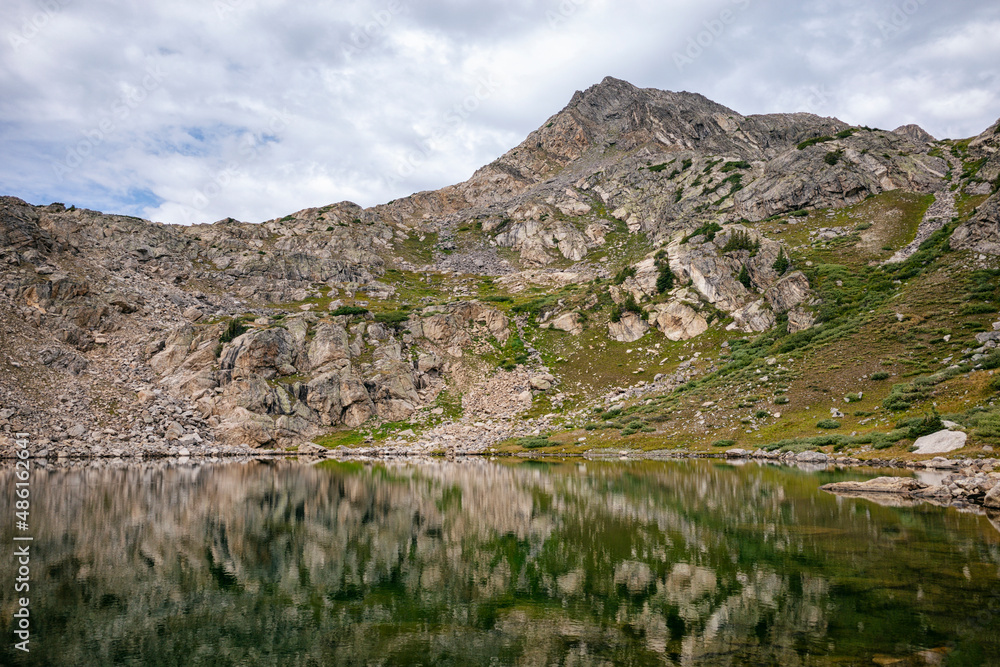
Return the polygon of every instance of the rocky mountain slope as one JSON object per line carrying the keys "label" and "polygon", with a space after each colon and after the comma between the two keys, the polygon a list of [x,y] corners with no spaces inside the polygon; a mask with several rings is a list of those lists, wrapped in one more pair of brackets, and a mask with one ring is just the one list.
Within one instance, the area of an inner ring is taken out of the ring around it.
{"label": "rocky mountain slope", "polygon": [[909,423],[938,408],[973,447],[991,447],[1000,430],[992,425],[994,326],[1000,312],[999,124],[972,139],[938,141],[915,125],[884,131],[802,113],[744,116],[695,94],[642,89],[612,78],[580,93],[520,144],[463,183],[364,209],[346,201],[256,224],[235,221],[180,227],[52,204],[34,207],[14,197],[0,197],[1,320],[0,429],[37,434],[52,455],[211,453],[263,447],[316,451],[322,446],[374,444],[409,451],[465,451],[521,446],[584,449],[600,446],[655,448],[798,443],[872,451],[913,443]]}

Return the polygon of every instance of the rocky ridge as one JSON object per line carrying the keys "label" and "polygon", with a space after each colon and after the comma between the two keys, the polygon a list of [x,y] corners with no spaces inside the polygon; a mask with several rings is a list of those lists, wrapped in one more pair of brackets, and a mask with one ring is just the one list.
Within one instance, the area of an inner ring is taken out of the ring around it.
{"label": "rocky ridge", "polygon": [[[996,185],[1000,177],[996,124],[977,138],[945,146],[914,125],[887,132],[802,113],[745,116],[696,94],[640,89],[612,77],[581,93],[518,146],[477,172],[467,182],[366,209],[345,201],[253,225],[231,219],[183,228],[54,204],[35,207],[14,197],[0,197],[0,254],[3,328],[0,426],[5,433],[32,432],[49,451],[75,456],[244,452],[247,447],[316,450],[311,441],[364,426],[409,422],[418,428],[393,430],[392,442],[421,451],[485,451],[513,437],[527,437],[581,422],[609,394],[627,399],[668,394],[703,372],[689,360],[665,358],[655,379],[585,397],[561,381],[558,356],[524,346],[535,330],[623,344],[652,339],[682,344],[709,336],[808,331],[819,322],[823,301],[804,269],[793,262],[797,248],[761,230],[761,223],[853,206],[888,192],[907,191],[936,197],[915,235],[890,261],[903,261],[937,230],[952,223],[969,197],[984,200],[952,236],[951,246],[987,257],[1000,255]],[[448,392],[462,395],[461,408],[445,407]]]}

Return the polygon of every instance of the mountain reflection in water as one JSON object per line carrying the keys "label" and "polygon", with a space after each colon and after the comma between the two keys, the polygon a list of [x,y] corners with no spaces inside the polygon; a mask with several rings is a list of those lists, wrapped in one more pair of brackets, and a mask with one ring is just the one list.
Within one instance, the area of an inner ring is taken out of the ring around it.
{"label": "mountain reflection in water", "polygon": [[[6,640],[0,648],[0,665],[354,665],[358,664],[497,665],[791,665],[874,664],[873,659],[903,658],[915,664],[993,664],[1000,652],[1000,534],[988,517],[927,505],[893,507],[819,492],[821,483],[872,476],[857,472],[813,472],[753,464],[739,467],[717,462],[475,462],[328,462],[313,466],[294,462],[187,465],[160,463],[117,469],[86,467],[32,472],[32,652],[24,655]],[[0,559],[2,631],[10,639],[16,563]],[[13,470],[4,467],[0,516],[13,517]],[[3,520],[0,539],[11,545],[13,521]]]}

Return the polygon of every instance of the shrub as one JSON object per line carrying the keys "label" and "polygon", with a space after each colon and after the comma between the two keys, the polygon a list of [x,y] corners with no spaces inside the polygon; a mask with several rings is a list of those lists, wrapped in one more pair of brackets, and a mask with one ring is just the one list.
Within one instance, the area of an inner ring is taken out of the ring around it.
{"label": "shrub", "polygon": [[591,423],[587,423],[584,427],[585,430],[590,431],[596,430],[600,428],[600,425],[592,422]]}
{"label": "shrub", "polygon": [[374,321],[377,322],[390,325],[397,329],[399,329],[401,325],[409,319],[409,313],[402,311],[388,311],[390,312],[379,313],[374,316]]}
{"label": "shrub", "polygon": [[682,165],[681,169],[682,171],[686,171],[688,169],[692,166],[692,159],[690,158],[686,158],[682,161]]}
{"label": "shrub", "polygon": [[788,396],[779,396],[774,399],[774,405],[782,405],[790,403]]}
{"label": "shrub", "polygon": [[905,427],[907,430],[906,437],[914,440],[920,437],[941,431],[945,429],[944,425],[938,414],[935,412],[920,418],[912,419],[903,424],[897,424],[897,427]]}
{"label": "shrub", "polygon": [[668,263],[664,262],[660,264],[658,278],[657,276],[656,287],[657,293],[661,294],[673,288],[674,284],[674,276],[670,268]]}
{"label": "shrub", "polygon": [[509,303],[513,302],[513,298],[510,296],[501,295],[499,296],[485,296],[480,299],[485,302],[498,303]]}
{"label": "shrub", "polygon": [[516,440],[516,444],[526,449],[532,449],[546,447],[554,445],[555,443],[549,441],[546,436],[531,436]]}
{"label": "shrub", "polygon": [[723,165],[721,169],[722,172],[728,172],[733,171],[737,169],[750,169],[751,165],[745,161],[730,161]]}
{"label": "shrub", "polygon": [[712,447],[723,448],[731,448],[736,445],[736,441],[731,439],[723,439],[715,441],[711,445]]}
{"label": "shrub", "polygon": [[847,138],[851,136],[858,131],[856,128],[849,128],[839,132],[834,137],[842,139]]}
{"label": "shrub", "polygon": [[824,162],[828,165],[832,166],[836,165],[839,161],[842,155],[841,151],[832,151],[827,153],[824,157]]}
{"label": "shrub", "polygon": [[726,243],[722,249],[723,253],[739,250],[747,250],[754,254],[759,250],[760,244],[758,240],[754,240],[746,231],[738,230],[730,235]]}
{"label": "shrub", "polygon": [[607,411],[606,411],[599,415],[600,419],[605,421],[613,419],[621,415],[623,410],[617,409],[612,409]]}
{"label": "shrub", "polygon": [[330,312],[331,316],[354,316],[367,314],[369,312],[366,308],[355,306],[342,306]]}
{"label": "shrub", "polygon": [[626,266],[619,271],[615,276],[613,281],[615,285],[620,285],[624,283],[627,279],[636,275],[636,269],[631,266]]}
{"label": "shrub", "polygon": [[751,289],[751,278],[746,265],[743,265],[740,272],[738,276],[738,280],[747,290]]}
{"label": "shrub", "polygon": [[873,225],[869,222],[863,222],[856,225],[855,230],[858,231],[864,231],[871,228]]}
{"label": "shrub", "polygon": [[960,315],[974,315],[991,313],[995,313],[997,308],[987,303],[972,303],[964,306],[960,309]]}
{"label": "shrub", "polygon": [[716,223],[712,222],[713,223],[707,223],[699,227],[689,234],[684,237],[681,241],[682,244],[687,242],[689,239],[699,235],[704,235],[707,242],[708,241],[713,241],[718,232],[722,231],[722,227]]}
{"label": "shrub", "polygon": [[766,419],[771,417],[770,413],[764,410],[759,410],[755,412],[754,417],[757,419]]}
{"label": "shrub", "polygon": [[887,379],[890,377],[890,373],[882,371],[874,373],[869,378],[874,381],[882,381]]}
{"label": "shrub", "polygon": [[992,352],[983,359],[980,363],[984,369],[993,369],[1000,368],[1000,350]]}
{"label": "shrub", "polygon": [[804,217],[809,215],[809,211],[804,209],[800,209],[795,211],[790,212],[788,215],[794,217]]}
{"label": "shrub", "polygon": [[227,327],[219,338],[219,342],[224,344],[230,342],[247,331],[247,328],[244,324],[242,318],[234,318],[229,321]]}
{"label": "shrub", "polygon": [[818,428],[830,430],[840,428],[841,424],[840,422],[833,419],[824,419],[817,423],[816,425]]}
{"label": "shrub", "polygon": [[670,163],[664,163],[655,165],[648,167],[649,172],[658,173],[666,169]]}
{"label": "shrub", "polygon": [[779,276],[783,275],[788,269],[790,265],[790,262],[782,247],[779,251],[779,254],[772,266],[773,270],[777,272]]}
{"label": "shrub", "polygon": [[797,147],[798,150],[804,150],[804,149],[817,144],[832,141],[834,137],[828,136],[821,136],[806,140],[798,144]]}

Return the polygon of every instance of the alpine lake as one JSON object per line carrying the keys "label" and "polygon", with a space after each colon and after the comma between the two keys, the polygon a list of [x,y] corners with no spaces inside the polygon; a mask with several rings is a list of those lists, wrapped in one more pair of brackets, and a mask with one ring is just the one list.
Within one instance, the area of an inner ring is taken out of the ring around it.
{"label": "alpine lake", "polygon": [[[0,534],[8,556],[0,559],[2,666],[375,665],[1000,665],[1000,517],[976,508],[944,507],[895,499],[840,498],[818,489],[828,482],[915,473],[902,471],[808,469],[759,463],[739,465],[715,460],[427,460],[379,461],[247,461],[226,463],[172,462],[32,468],[30,594],[15,593],[14,467],[0,467]],[[16,650],[12,615],[21,596],[30,598],[31,652]]]}

